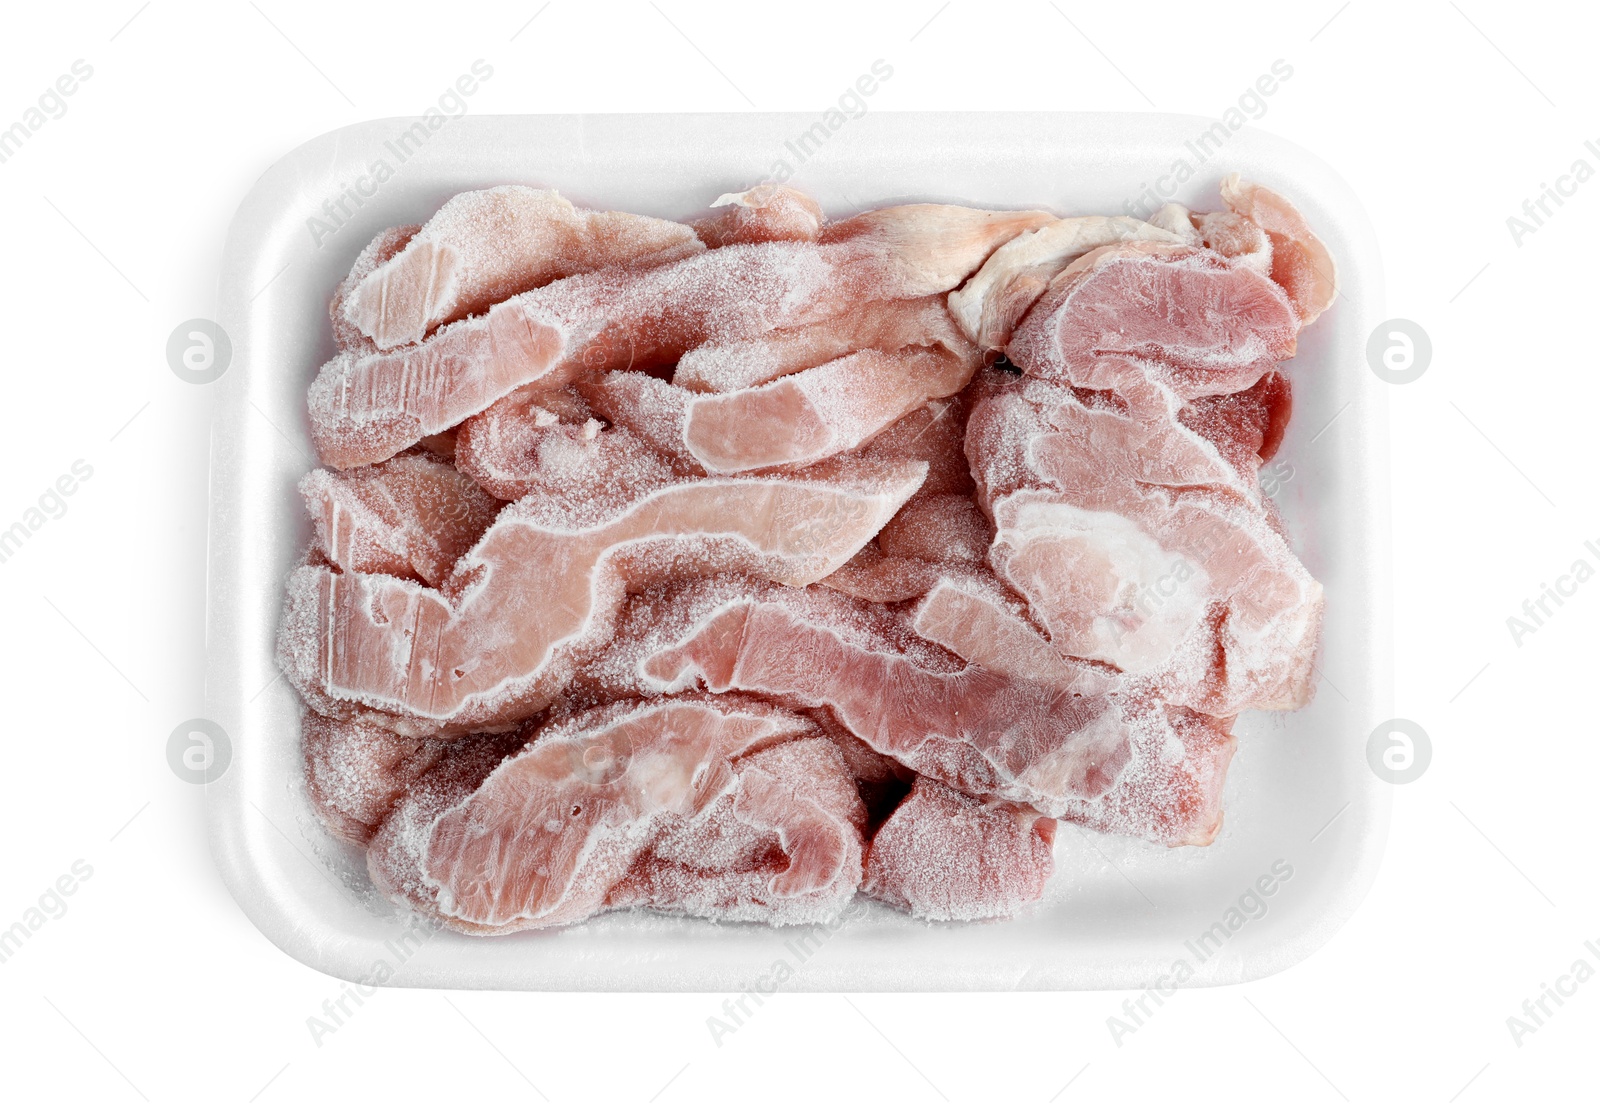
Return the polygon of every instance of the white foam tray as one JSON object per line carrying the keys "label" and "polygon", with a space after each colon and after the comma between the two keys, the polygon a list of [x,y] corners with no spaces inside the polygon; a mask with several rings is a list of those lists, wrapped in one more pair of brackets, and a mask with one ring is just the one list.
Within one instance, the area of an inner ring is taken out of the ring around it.
{"label": "white foam tray", "polygon": [[[1364,364],[1365,338],[1383,317],[1380,263],[1371,228],[1350,189],[1323,162],[1268,134],[1242,130],[1203,165],[1190,144],[1212,121],[1179,115],[869,114],[835,132],[792,177],[832,214],[912,199],[1113,214],[1182,158],[1195,172],[1172,198],[1198,208],[1217,207],[1216,181],[1235,169],[1294,198],[1340,264],[1343,296],[1305,335],[1291,367],[1296,411],[1281,455],[1294,472],[1276,496],[1303,560],[1326,587],[1328,608],[1317,700],[1295,715],[1248,715],[1238,721],[1239,749],[1226,786],[1226,825],[1212,847],[1171,850],[1063,826],[1056,849],[1057,871],[1045,902],[1013,922],[928,926],[874,905],[836,930],[812,933],[619,913],[567,930],[485,939],[440,932],[409,956],[392,948],[408,921],[369,888],[360,854],[326,836],[308,807],[301,779],[296,696],[276,674],[272,655],[284,576],[309,536],[293,484],[312,462],[303,392],[332,349],[325,304],[357,253],[381,227],[422,221],[456,191],[515,181],[556,187],[579,203],[681,218],[768,175],[815,118],[797,115],[467,117],[451,121],[402,165],[388,145],[411,121],[385,119],[344,128],[306,143],[270,168],[242,204],[227,239],[218,318],[233,340],[234,361],[221,380],[211,448],[207,713],[232,736],[233,763],[207,793],[211,846],[233,896],[265,935],[299,961],[341,978],[410,986],[567,990],[736,990],[780,976],[785,990],[1139,989],[1190,973],[1189,986],[1261,978],[1305,958],[1344,924],[1373,880],[1386,836],[1389,795],[1365,764],[1365,736],[1390,715],[1391,659],[1386,387]],[[378,158],[395,170],[334,232],[313,240],[312,217],[333,223],[323,205],[351,189],[371,192]],[[1251,895],[1278,864],[1272,895]],[[1228,935],[1199,942],[1219,922]]]}

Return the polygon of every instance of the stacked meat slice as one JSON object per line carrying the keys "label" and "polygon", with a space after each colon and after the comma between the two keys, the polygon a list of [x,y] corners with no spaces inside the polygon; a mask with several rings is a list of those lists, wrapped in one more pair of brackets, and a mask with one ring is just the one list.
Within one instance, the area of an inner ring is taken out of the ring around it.
{"label": "stacked meat slice", "polygon": [[397,901],[464,933],[489,934],[569,924],[608,909],[639,907],[712,919],[806,924],[834,918],[857,891],[929,920],[1007,917],[1044,894],[1057,820],[1172,846],[1209,843],[1218,831],[1233,719],[1247,709],[1296,709],[1309,699],[1323,600],[1256,479],[1283,437],[1291,403],[1283,363],[1337,290],[1329,255],[1283,196],[1228,178],[1221,212],[1164,208],[1148,221],[915,204],[828,222],[810,197],[774,184],[727,196],[695,224],[577,208],[555,193],[513,185],[456,196],[425,225],[385,231],[362,254],[330,306],[338,351],[309,388],[311,432],[325,466],[301,481],[315,540],[288,582],[279,663],[305,703],[306,790],[331,832],[367,850],[373,881]]}

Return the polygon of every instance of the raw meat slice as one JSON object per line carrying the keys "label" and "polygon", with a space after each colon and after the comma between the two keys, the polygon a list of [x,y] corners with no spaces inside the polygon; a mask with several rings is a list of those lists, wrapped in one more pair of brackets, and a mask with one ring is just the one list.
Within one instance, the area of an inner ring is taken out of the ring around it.
{"label": "raw meat slice", "polygon": [[974,389],[970,388],[947,399],[935,400],[909,413],[877,436],[859,451],[861,458],[884,462],[920,461],[928,464],[928,476],[918,494],[971,493],[974,486],[963,449],[970,404],[966,396]]}
{"label": "raw meat slice", "polygon": [[[930,405],[930,394],[960,391],[977,367],[968,345],[963,356],[940,348],[909,347],[893,353],[865,350],[761,386],[724,394],[695,393],[640,372],[608,372],[576,383],[594,411],[639,436],[684,474],[723,474],[767,468],[807,466],[863,444],[887,429],[906,430],[900,423]],[[941,433],[920,449],[902,448],[893,460],[932,458],[933,446],[950,436]],[[925,433],[935,414],[915,423]],[[948,466],[950,452],[935,458]],[[950,404],[938,403],[941,415]],[[954,463],[961,463],[958,443]],[[880,452],[873,458],[892,458]]]}
{"label": "raw meat slice", "polygon": [[1091,251],[1062,270],[1016,331],[1006,350],[1010,360],[1029,374],[1096,390],[1120,388],[1128,381],[1146,376],[1187,398],[1243,391],[1295,351],[1299,319],[1285,292],[1265,276],[1204,249],[1152,242],[1132,242]]}
{"label": "raw meat slice", "polygon": [[1288,379],[1280,372],[1266,374],[1251,389],[1231,395],[1203,397],[1185,404],[1176,415],[1183,426],[1211,443],[1224,458],[1246,479],[1258,479],[1262,464],[1272,459],[1282,442],[1292,410],[1292,394]]}
{"label": "raw meat slice", "polygon": [[694,231],[708,247],[717,248],[729,245],[785,240],[796,241],[816,241],[825,219],[822,210],[813,198],[798,190],[780,184],[761,184],[742,192],[724,194],[710,205],[714,208],[723,208],[720,214],[694,222]]}
{"label": "raw meat slice", "polygon": [[798,587],[831,573],[874,535],[922,481],[923,466],[856,463],[800,478],[709,479],[643,492],[625,509],[581,513],[535,494],[506,508],[439,591],[385,576],[337,573],[319,565],[300,568],[291,577],[280,637],[279,662],[304,699],[326,715],[363,715],[403,735],[456,734],[520,721],[549,705],[581,663],[608,641],[626,588],[640,589],[658,580],[735,570]]}
{"label": "raw meat slice", "polygon": [[[517,391],[464,422],[458,436],[456,465],[492,496],[511,502],[534,492],[572,504],[618,502],[644,488],[666,486],[680,474],[651,445],[624,427],[603,428],[573,391]],[[568,395],[568,403],[550,404],[550,395]],[[567,407],[561,414],[550,408],[551,404]]]}
{"label": "raw meat slice", "polygon": [[377,350],[377,346],[346,315],[347,305],[355,290],[365,278],[400,252],[421,228],[418,224],[385,229],[378,233],[358,256],[349,273],[339,285],[330,301],[329,314],[336,346],[339,350],[367,354]]}
{"label": "raw meat slice", "polygon": [[905,797],[916,777],[915,773],[895,760],[876,751],[836,721],[825,708],[807,712],[838,749],[866,810],[868,838]]}
{"label": "raw meat slice", "polygon": [[1011,917],[1026,905],[1040,899],[1053,869],[1055,821],[1026,806],[971,797],[921,776],[906,799],[873,837],[868,855],[863,893],[908,911],[917,919],[971,921]]}
{"label": "raw meat slice", "polygon": [[854,894],[862,875],[866,810],[839,749],[826,737],[795,739],[734,760],[731,783],[695,816],[671,820],[606,898],[608,907],[638,907],[719,920],[788,924],[824,922],[836,915]]}
{"label": "raw meat slice", "polygon": [[866,602],[889,604],[904,602],[922,596],[943,576],[943,565],[918,559],[885,556],[875,544],[869,544],[836,571],[820,581],[821,585]]}
{"label": "raw meat slice", "polygon": [[900,602],[923,595],[945,575],[952,564],[971,568],[984,562],[993,533],[989,522],[967,494],[926,494],[920,491],[888,523],[875,540],[834,573],[823,580],[821,584],[862,599],[877,602]]}
{"label": "raw meat slice", "polygon": [[432,328],[486,310],[497,302],[561,278],[615,266],[646,265],[673,262],[705,248],[691,228],[679,223],[622,212],[600,212],[578,209],[554,191],[509,185],[459,194],[448,201],[396,255],[375,267],[355,286],[344,307],[345,318],[380,349],[421,341]]}
{"label": "raw meat slice", "polygon": [[408,786],[433,766],[448,745],[441,741],[401,737],[381,728],[356,721],[337,721],[308,710],[302,718],[302,741],[307,791],[312,807],[332,835],[364,846]]}
{"label": "raw meat slice", "polygon": [[448,429],[521,386],[559,387],[585,371],[668,367],[696,345],[744,340],[781,328],[795,328],[848,311],[866,299],[922,297],[946,291],[960,283],[1002,240],[1048,216],[925,205],[874,211],[824,230],[824,244],[777,242],[725,247],[639,271],[613,269],[566,278],[495,304],[485,314],[445,326],[421,345],[368,356],[344,353],[323,366],[307,394],[312,438],[324,463],[341,469],[385,459],[429,435]]}
{"label": "raw meat slice", "polygon": [[1251,472],[1242,474],[1206,438],[1180,424],[1171,394],[1150,384],[1128,388],[1133,402],[1090,404],[1069,388],[1034,380],[991,394],[980,402],[969,423],[968,446],[983,503],[997,525],[990,558],[999,577],[1025,597],[1060,654],[1107,663],[1152,682],[1168,700],[1227,717],[1248,708],[1292,709],[1309,701],[1323,592],[1292,553]]}
{"label": "raw meat slice", "polygon": [[754,388],[723,394],[698,394],[689,400],[684,436],[691,453],[711,473],[728,473],[778,467],[799,467],[857,447],[911,411],[963,389],[978,366],[977,358],[939,348],[910,347],[896,352],[863,350]]}
{"label": "raw meat slice", "polygon": [[968,495],[959,493],[925,494],[919,492],[884,527],[877,537],[878,548],[887,556],[919,559],[939,563],[978,564],[983,562],[992,537],[992,529],[987,519]]}
{"label": "raw meat slice", "polygon": [[819,240],[826,244],[846,244],[848,261],[841,264],[841,277],[846,284],[857,281],[864,294],[857,299],[910,299],[947,292],[958,286],[1000,246],[1018,235],[1056,220],[1054,215],[1044,211],[1001,211],[940,204],[912,204],[874,209],[824,227]]}
{"label": "raw meat slice", "polygon": [[704,345],[686,352],[676,366],[673,383],[693,391],[730,392],[752,387],[863,349],[897,350],[909,346],[941,346],[954,352],[966,351],[971,346],[952,321],[941,294],[912,299],[864,301],[821,321],[793,329],[779,329],[755,339]]}
{"label": "raw meat slice", "polygon": [[920,636],[953,652],[962,659],[1010,678],[1042,683],[1079,695],[1102,695],[1120,688],[1120,682],[1111,673],[1093,664],[1060,655],[1027,617],[1026,609],[991,575],[942,573],[921,599],[912,615],[911,626]]}
{"label": "raw meat slice", "polygon": [[686,475],[704,475],[705,471],[691,453],[685,440],[685,428],[692,394],[670,383],[641,372],[613,371],[582,379],[575,385],[587,398],[594,411],[618,427],[627,429],[656,451],[664,461]]}
{"label": "raw meat slice", "polygon": [[1019,234],[999,247],[960,289],[949,296],[949,310],[967,337],[985,351],[1005,348],[1019,320],[1045,291],[1052,279],[1073,261],[1098,248],[1133,240],[1181,243],[1183,238],[1141,220],[1125,216],[1089,216],[1053,220],[1038,228]]}
{"label": "raw meat slice", "polygon": [[437,585],[451,573],[457,561],[483,535],[502,505],[453,466],[424,452],[398,456],[376,466],[343,473],[316,468],[300,480],[299,490],[313,522],[319,550],[343,570],[396,576]]}
{"label": "raw meat slice", "polygon": [[1230,210],[1254,222],[1265,231],[1271,243],[1271,277],[1288,292],[1303,325],[1308,325],[1331,304],[1338,292],[1336,264],[1325,246],[1310,228],[1303,216],[1286,198],[1262,186],[1247,182],[1236,173],[1223,178],[1220,185],[1223,201]]}
{"label": "raw meat slice", "polygon": [[382,728],[353,720],[337,720],[306,710],[302,722],[302,740],[308,797],[320,820],[334,836],[365,847],[407,789],[449,756],[467,754],[490,766],[521,748],[527,741],[521,730],[498,734],[475,734],[454,742],[403,737]]}
{"label": "raw meat slice", "polygon": [[635,272],[612,270],[571,277],[496,304],[482,315],[445,326],[421,345],[368,356],[341,355],[323,366],[307,395],[313,440],[325,463],[342,468],[383,460],[427,435],[448,429],[522,386],[558,388],[585,372],[670,365],[689,349],[711,340],[735,340],[836,310],[845,300],[829,280],[829,256],[813,244],[777,242],[712,250],[677,263]]}
{"label": "raw meat slice", "polygon": [[858,607],[852,618],[842,595],[822,604],[810,591],[796,595],[735,598],[699,622],[687,639],[646,659],[641,668],[665,687],[699,679],[710,691],[747,691],[805,708],[828,708],[840,723],[878,752],[967,793],[1025,803],[1053,817],[1173,845],[1210,842],[1220,822],[1220,789],[1233,746],[1229,721],[1134,696],[1076,697],[1056,686],[1011,679],[973,665],[954,671],[925,666],[872,622],[873,612]]}
{"label": "raw meat slice", "polygon": [[[1168,387],[1131,375],[1116,392],[1090,392],[1039,379],[1010,377],[986,371],[967,428],[965,452],[981,491],[976,500],[983,506],[1016,489],[1035,483],[1042,468],[1029,450],[1039,441],[1048,441],[1057,467],[1051,478],[1115,509],[1129,495],[1149,488],[1184,489],[1210,486],[1258,502],[1259,492],[1254,471],[1241,473],[1218,446],[1217,436],[1236,428],[1242,436],[1229,442],[1230,451],[1249,440],[1250,425],[1205,419],[1206,406],[1194,408]],[[1188,423],[1197,418],[1206,423],[1207,433]],[[1186,419],[1185,410],[1198,410]]]}
{"label": "raw meat slice", "polygon": [[[713,808],[728,790],[744,790],[732,767],[738,756],[815,732],[805,719],[736,696],[725,700],[667,700],[609,706],[544,730],[521,753],[483,772],[483,760],[430,773],[401,800],[371,844],[368,867],[379,889],[451,928],[473,934],[494,934],[573,923],[607,907],[607,897],[661,833]],[[823,802],[804,802],[758,761],[751,772],[749,796],[736,792],[732,812],[777,836],[790,861],[765,886],[773,920],[786,918],[786,906],[811,920],[821,895],[831,906],[841,876],[852,888],[860,870],[859,830],[850,819],[830,824]],[[848,839],[828,839],[829,830],[854,836],[854,856]]]}

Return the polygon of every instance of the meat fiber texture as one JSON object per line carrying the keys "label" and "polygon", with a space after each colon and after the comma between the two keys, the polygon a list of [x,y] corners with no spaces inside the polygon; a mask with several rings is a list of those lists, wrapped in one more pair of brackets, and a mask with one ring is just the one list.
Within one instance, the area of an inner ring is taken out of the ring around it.
{"label": "meat fiber texture", "polygon": [[380,232],[360,255],[329,306],[336,352],[307,389],[311,434],[323,464],[299,482],[314,541],[288,581],[278,644],[280,666],[302,700],[306,795],[330,834],[366,850],[372,881],[396,903],[474,936],[557,927],[618,908],[779,925],[834,921],[857,891],[927,922],[991,921],[1015,915],[1044,895],[1058,820],[1172,847],[1209,844],[1222,827],[1222,789],[1241,711],[1295,709],[1309,701],[1324,598],[1257,480],[1288,428],[1296,338],[1338,296],[1335,263],[1292,203],[1264,186],[1226,177],[1215,212],[1168,205],[1146,219],[911,203],[831,221],[809,195],[772,183],[720,196],[692,222],[578,207],[552,190],[513,184],[455,196],[424,224]]}

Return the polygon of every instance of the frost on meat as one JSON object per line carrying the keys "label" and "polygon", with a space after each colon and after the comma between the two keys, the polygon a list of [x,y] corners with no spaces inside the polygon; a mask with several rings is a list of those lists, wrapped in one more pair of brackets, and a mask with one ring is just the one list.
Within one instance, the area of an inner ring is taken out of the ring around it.
{"label": "frost on meat", "polygon": [[757,702],[729,698],[633,703],[608,706],[542,732],[522,752],[498,764],[470,753],[427,774],[392,813],[371,846],[369,864],[375,883],[452,928],[480,934],[568,924],[615,904],[645,904],[698,915],[788,923],[816,922],[837,912],[860,883],[864,813],[835,748],[824,740],[804,740],[805,747],[785,750],[782,742],[816,734],[808,721]]}
{"label": "frost on meat", "polygon": [[330,304],[336,351],[307,391],[311,434],[324,465],[300,481],[316,537],[287,586],[278,661],[308,708],[302,724],[307,798],[332,835],[366,849],[375,886],[453,930],[479,935],[567,925],[616,908],[770,924],[834,922],[857,891],[922,920],[973,921],[1010,917],[1045,895],[1058,820],[1168,846],[1209,844],[1219,833],[1235,716],[1249,709],[1295,709],[1310,700],[1324,598],[1257,479],[1287,434],[1298,336],[1339,294],[1332,256],[1283,195],[1231,176],[1221,182],[1222,211],[1169,204],[1144,219],[907,203],[830,221],[812,196],[773,183],[722,196],[694,223],[577,208],[554,192],[514,184],[456,196],[424,224],[383,231],[362,252]]}
{"label": "frost on meat", "polygon": [[1056,823],[1027,806],[977,799],[925,778],[918,778],[910,794],[872,838],[862,892],[906,910],[921,920],[980,920],[1010,917],[1025,905],[1040,899],[1054,867],[1052,848]]}
{"label": "frost on meat", "polygon": [[657,578],[740,570],[754,576],[801,587],[832,572],[873,535],[922,481],[922,466],[861,463],[821,476],[695,481],[643,493],[625,507],[589,515],[533,495],[504,510],[439,591],[387,576],[354,574],[308,564],[293,575],[280,638],[280,659],[292,683],[313,706],[335,714],[361,714],[404,734],[455,733],[523,720],[553,702],[579,662],[606,640],[625,589]]}
{"label": "frost on meat", "polygon": [[696,625],[687,638],[645,660],[644,670],[665,685],[697,680],[713,692],[744,691],[806,707],[823,707],[860,740],[918,772],[971,794],[990,795],[1030,805],[1050,816],[1168,844],[1209,842],[1220,824],[1220,788],[1233,745],[1227,723],[1178,707],[1127,696],[1077,697],[1055,686],[1014,679],[971,665],[956,669],[904,646],[871,611],[851,610],[842,599],[770,597],[732,600]]}
{"label": "frost on meat", "polygon": [[605,269],[563,279],[496,303],[483,314],[444,326],[421,344],[367,355],[346,351],[322,367],[307,396],[313,440],[324,463],[341,468],[376,462],[449,427],[525,385],[560,386],[586,371],[670,366],[695,346],[748,339],[782,328],[797,327],[851,310],[864,298],[911,299],[942,293],[960,284],[1004,239],[1050,216],[933,205],[882,208],[827,227],[819,243],[780,241],[723,247],[643,270]]}
{"label": "frost on meat", "polygon": [[675,261],[704,248],[691,229],[679,223],[622,212],[598,212],[579,209],[555,192],[514,185],[463,193],[451,199],[401,247],[366,272],[345,297],[340,314],[380,350],[419,341],[436,326],[487,309],[502,300],[560,278],[616,266],[638,266]]}
{"label": "frost on meat", "polygon": [[344,473],[317,469],[301,479],[299,489],[315,527],[318,549],[343,570],[417,579],[435,587],[449,576],[459,558],[476,543],[503,505],[450,463],[424,453],[396,457],[381,464]]}

